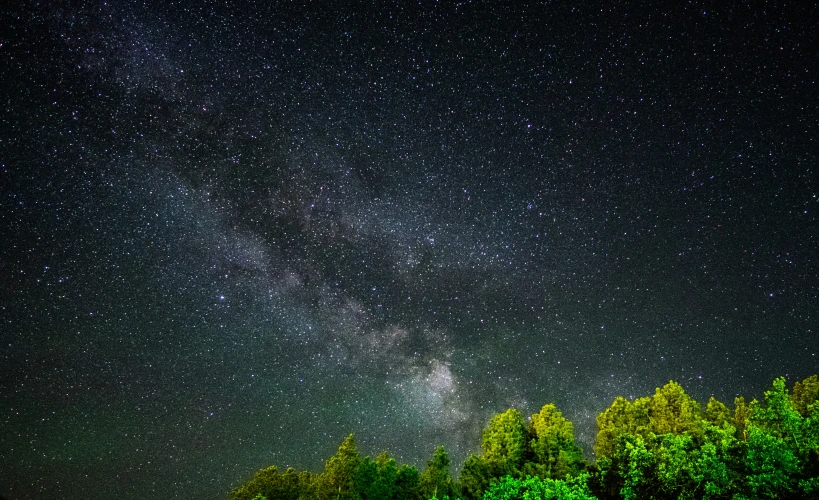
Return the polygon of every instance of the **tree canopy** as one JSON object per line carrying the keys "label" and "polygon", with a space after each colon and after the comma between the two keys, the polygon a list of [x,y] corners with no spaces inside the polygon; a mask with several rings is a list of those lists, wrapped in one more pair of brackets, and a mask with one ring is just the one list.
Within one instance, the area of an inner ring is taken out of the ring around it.
{"label": "tree canopy", "polygon": [[629,400],[618,396],[597,418],[597,438],[594,444],[595,460],[585,460],[574,438],[574,425],[552,404],[546,404],[526,421],[516,408],[492,416],[480,437],[481,453],[468,456],[457,479],[451,476],[449,455],[443,446],[436,447],[422,472],[410,465],[400,464],[385,451],[374,458],[360,456],[353,434],[345,438],[320,474],[288,469],[281,473],[274,465],[261,470],[229,494],[230,500],[377,500],[480,499],[486,500],[549,499],[572,500],[611,499],[788,499],[819,498],[819,378],[815,375],[794,383],[790,392],[783,377],[775,379],[761,401],[735,397],[733,410],[712,396],[703,407],[672,380],[649,396]]}

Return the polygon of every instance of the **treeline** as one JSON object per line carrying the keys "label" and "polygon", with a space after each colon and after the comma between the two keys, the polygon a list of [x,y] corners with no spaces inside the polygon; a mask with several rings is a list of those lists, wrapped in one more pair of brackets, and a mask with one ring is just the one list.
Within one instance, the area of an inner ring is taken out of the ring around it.
{"label": "treeline", "polygon": [[550,403],[527,420],[514,408],[493,416],[482,434],[481,454],[468,457],[457,480],[450,475],[450,461],[444,447],[437,447],[422,473],[412,466],[399,464],[385,452],[374,458],[359,455],[353,435],[347,437],[319,475],[290,469],[281,472],[274,466],[257,472],[252,479],[230,493],[230,500],[374,500],[481,499],[485,500],[544,499],[575,500],[606,499],[790,499],[819,498],[819,377],[815,375],[798,382],[788,391],[784,378],[776,378],[762,401],[735,398],[732,412],[725,404],[711,397],[704,408],[673,381],[656,390],[654,395],[630,401],[619,397],[597,419],[598,432],[594,446],[596,461],[586,461],[575,442],[573,425]]}

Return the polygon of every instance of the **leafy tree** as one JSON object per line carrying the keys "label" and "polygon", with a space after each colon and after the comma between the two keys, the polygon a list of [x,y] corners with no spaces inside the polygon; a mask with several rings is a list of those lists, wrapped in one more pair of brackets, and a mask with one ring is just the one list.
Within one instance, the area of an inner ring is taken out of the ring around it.
{"label": "leafy tree", "polygon": [[483,497],[484,500],[528,500],[532,499],[547,500],[596,500],[587,485],[588,475],[584,474],[575,478],[564,480],[545,479],[537,477],[527,477],[523,479],[506,476],[492,486]]}
{"label": "leafy tree", "polygon": [[482,442],[483,457],[487,460],[496,462],[509,474],[519,470],[525,450],[527,438],[526,424],[517,409],[510,409],[494,416],[483,433]]}
{"label": "leafy tree", "polygon": [[475,455],[470,455],[466,460],[461,470],[460,481],[461,494],[468,499],[478,500],[483,498],[484,492],[489,488],[493,481],[504,475],[501,467],[498,462],[487,460],[481,456]]}
{"label": "leafy tree", "polygon": [[792,447],[796,447],[801,436],[803,417],[796,411],[786,390],[784,377],[779,377],[773,381],[772,388],[765,392],[764,404],[755,400],[750,403],[750,420],[753,425],[760,427],[776,437],[787,440]]}
{"label": "leafy tree", "polygon": [[386,451],[377,456],[374,460],[369,457],[364,458],[360,463],[355,477],[355,488],[363,500],[375,500],[406,499],[415,498],[417,494],[418,472],[414,467],[406,466],[399,467],[394,458],[390,457]]}
{"label": "leafy tree", "polygon": [[707,499],[718,498],[728,493],[732,482],[729,466],[732,462],[731,454],[735,447],[734,429],[730,427],[722,428],[708,425],[705,431],[704,443],[700,446],[690,434],[665,434],[655,452],[658,488],[667,498],[688,499]]}
{"label": "leafy tree", "polygon": [[805,495],[819,493],[819,477],[817,464],[819,453],[819,434],[815,420],[819,415],[819,405],[812,403],[806,409],[809,418],[805,418],[796,410],[785,386],[785,379],[781,377],[774,380],[772,389],[765,392],[764,404],[754,400],[749,406],[749,417],[747,447],[747,453],[744,462],[746,472],[745,481],[748,491],[754,495],[765,497],[773,497],[789,495]]}
{"label": "leafy tree", "polygon": [[394,500],[414,500],[419,494],[419,487],[420,475],[418,471],[415,467],[407,465],[402,465],[397,469],[396,476],[395,491]]}
{"label": "leafy tree", "polygon": [[735,429],[729,423],[723,423],[722,426],[706,425],[704,441],[697,455],[693,457],[695,476],[695,480],[699,483],[701,493],[697,498],[709,499],[722,497],[729,494],[733,489],[736,478],[736,466],[738,461],[737,457],[740,445],[735,436]]}
{"label": "leafy tree", "polygon": [[649,415],[651,432],[658,435],[670,433],[674,434],[691,433],[700,434],[702,425],[700,405],[692,398],[684,392],[683,388],[677,382],[671,381],[661,388],[657,388],[650,402],[648,411]]}
{"label": "leafy tree", "polygon": [[600,462],[601,473],[604,477],[604,484],[607,490],[618,489],[621,496],[627,500],[633,500],[639,498],[650,498],[653,492],[658,490],[656,482],[656,456],[647,448],[646,443],[640,435],[622,434],[618,437],[614,452],[611,457]]}
{"label": "leafy tree", "polygon": [[336,454],[326,462],[325,471],[319,476],[317,488],[317,498],[324,500],[357,500],[361,497],[356,489],[356,478],[359,472],[359,467],[361,463],[361,459],[356,447],[354,435],[350,434],[340,445]]}
{"label": "leafy tree", "polygon": [[526,425],[519,411],[515,409],[508,409],[507,411],[494,415],[482,434],[482,454],[468,457],[462,469],[460,479],[461,492],[466,498],[475,499],[480,499],[493,480],[497,479],[507,474],[519,475],[522,463],[527,450],[527,432]]}
{"label": "leafy tree", "polygon": [[748,491],[755,497],[770,498],[776,498],[788,493],[792,493],[796,485],[794,476],[799,470],[798,458],[794,454],[785,441],[754,425],[750,425],[748,430],[747,453],[745,460],[746,471],[745,484]]}
{"label": "leafy tree", "polygon": [[575,444],[573,424],[562,415],[552,403],[543,406],[539,413],[532,415],[528,435],[529,450],[531,450],[532,460],[524,464],[523,470],[524,474],[545,478],[562,479],[569,475],[576,475],[585,468],[581,449]]}
{"label": "leafy tree", "polygon": [[609,408],[597,416],[598,430],[594,450],[597,457],[609,457],[614,453],[618,439],[622,434],[639,435],[647,435],[650,427],[650,421],[648,413],[650,398],[638,398],[633,403],[622,397],[617,397]]}
{"label": "leafy tree", "polygon": [[732,417],[730,411],[725,404],[719,401],[712,396],[707,403],[704,416],[706,421],[715,426],[720,427],[725,423],[731,421]]}
{"label": "leafy tree", "polygon": [[455,485],[450,475],[450,460],[444,446],[438,446],[434,452],[432,458],[427,462],[427,466],[423,473],[419,476],[419,490],[423,498],[437,497],[446,495],[449,496],[454,496],[456,491]]}
{"label": "leafy tree", "polygon": [[809,417],[809,406],[819,400],[819,376],[815,374],[800,381],[795,382],[790,397],[793,407],[802,417]]}
{"label": "leafy tree", "polygon": [[314,479],[312,475],[306,472],[298,472],[291,468],[287,469],[284,474],[279,473],[277,467],[271,466],[256,473],[253,478],[238,488],[234,489],[228,497],[232,500],[253,500],[259,497],[272,498],[288,500],[296,500],[307,497],[311,494],[312,484]]}
{"label": "leafy tree", "polygon": [[369,457],[365,457],[359,464],[354,479],[354,489],[360,496],[362,500],[378,499],[385,498],[387,499],[392,497],[392,492],[389,484],[382,481],[379,475],[378,464]]}
{"label": "leafy tree", "polygon": [[462,469],[460,478],[461,492],[466,498],[478,499],[488,490],[491,484],[506,475],[519,478],[529,474],[545,478],[565,478],[567,474],[577,475],[584,467],[581,449],[574,443],[574,429],[572,423],[565,419],[552,403],[543,406],[540,412],[532,416],[528,429],[520,413],[513,408],[493,416],[482,435],[482,455],[472,455],[466,461]]}
{"label": "leafy tree", "polygon": [[649,446],[653,446],[651,435],[690,433],[695,436],[701,435],[703,427],[700,404],[685,393],[682,387],[672,380],[661,388],[657,388],[651,398],[639,398],[632,403],[621,397],[616,398],[612,405],[597,417],[598,430],[594,453],[599,457],[611,456],[621,435],[641,436]]}

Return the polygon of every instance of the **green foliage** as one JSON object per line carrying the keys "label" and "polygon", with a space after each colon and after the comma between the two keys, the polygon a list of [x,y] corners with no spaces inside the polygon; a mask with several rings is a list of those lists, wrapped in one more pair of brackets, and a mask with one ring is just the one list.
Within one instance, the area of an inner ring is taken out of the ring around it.
{"label": "green foliage", "polygon": [[420,475],[418,471],[415,467],[407,465],[402,465],[398,468],[396,476],[394,500],[414,500],[419,494],[419,489]]}
{"label": "green foliage", "polygon": [[748,491],[755,496],[766,498],[775,498],[782,493],[792,493],[796,484],[794,476],[798,471],[799,467],[798,459],[784,440],[773,435],[754,425],[749,426],[747,452],[745,463],[747,474],[745,478],[745,483]]}
{"label": "green foliage", "polygon": [[623,485],[619,492],[625,500],[632,500],[645,497],[647,492],[651,491],[653,485],[651,479],[655,475],[653,470],[657,464],[654,455],[648,450],[642,437],[626,434],[619,439],[615,461],[618,466],[619,475],[623,478]]}
{"label": "green foliage", "polygon": [[727,422],[732,422],[732,416],[730,411],[725,404],[717,400],[712,396],[707,403],[704,417],[706,421],[715,426],[720,427]]}
{"label": "green foliage", "polygon": [[454,496],[456,492],[456,487],[450,475],[450,460],[444,446],[438,446],[434,452],[432,458],[427,462],[427,466],[423,473],[419,476],[419,491],[423,498],[427,498],[439,496]]}
{"label": "green foliage", "polygon": [[567,480],[555,480],[528,476],[523,479],[506,476],[494,483],[492,487],[483,495],[483,500],[578,500],[597,500],[589,488],[587,483],[589,476],[584,474]]}
{"label": "green foliage", "polygon": [[616,399],[612,406],[598,417],[598,441],[595,445],[598,461],[600,490],[611,495],[616,493],[625,498],[716,498],[726,495],[733,481],[728,466],[734,462],[732,455],[737,447],[733,420],[727,407],[712,397],[703,415],[699,403],[685,393],[680,385],[672,381],[657,390],[651,398],[641,398],[632,403],[622,398]]}
{"label": "green foliage", "polygon": [[697,434],[701,433],[702,425],[700,405],[695,400],[685,393],[682,387],[675,381],[671,381],[661,388],[657,388],[649,404],[650,431],[658,435],[671,433],[675,434],[690,433]]}
{"label": "green foliage", "polygon": [[567,475],[576,475],[586,468],[581,449],[574,443],[574,425],[563,416],[552,403],[543,406],[539,413],[532,415],[528,428],[519,412],[514,409],[495,415],[490,421],[482,436],[482,455],[472,455],[466,461],[462,469],[460,479],[461,494],[468,499],[480,499],[493,483],[506,476],[520,479],[528,475],[543,478],[565,479]]}
{"label": "green foliage", "polygon": [[[632,403],[621,397],[616,398],[612,405],[597,417],[598,431],[595,446],[595,452],[598,457],[610,457],[614,453],[620,436],[625,435],[639,436],[650,441],[652,435],[688,433],[693,436],[700,436],[703,431],[702,413],[699,403],[685,393],[682,387],[672,380],[661,388],[657,388],[651,398],[639,398]],[[716,399],[712,410],[718,411]]]}
{"label": "green foliage", "polygon": [[487,460],[497,462],[502,468],[510,473],[518,470],[522,460],[526,445],[527,435],[525,422],[517,409],[510,409],[505,412],[494,416],[491,420],[487,429],[483,431],[482,442],[483,457]]}
{"label": "green foliage", "polygon": [[490,486],[492,481],[504,475],[501,466],[496,462],[488,460],[480,456],[474,455],[470,455],[465,462],[460,475],[460,481],[461,493],[467,499],[472,499],[477,500],[482,498],[484,493]]}
{"label": "green foliage", "polygon": [[356,488],[356,480],[362,460],[357,450],[354,437],[351,433],[340,445],[336,454],[327,461],[324,472],[319,476],[317,484],[317,498],[324,500],[358,500],[360,495]]}
{"label": "green foliage", "polygon": [[815,374],[801,381],[797,381],[793,387],[790,398],[794,409],[802,416],[807,418],[809,415],[809,406],[819,400],[819,376]]}
{"label": "green foliage", "polygon": [[747,435],[747,454],[744,461],[746,490],[754,495],[773,498],[789,494],[806,495],[819,491],[819,426],[816,421],[819,416],[819,404],[809,402],[805,408],[806,418],[796,409],[794,401],[803,402],[811,397],[806,386],[812,382],[811,378],[807,379],[800,386],[800,397],[794,398],[788,395],[783,377],[774,380],[772,388],[765,392],[764,404],[754,400],[749,406],[749,419]]}
{"label": "green foliage", "polygon": [[677,434],[669,433],[659,436],[652,434],[649,440],[630,434],[621,434],[614,455],[597,461],[600,472],[601,490],[611,494],[616,492],[624,498],[650,498],[703,499],[721,498],[729,493],[733,480],[733,475],[730,469],[737,446],[733,427],[728,424],[723,427],[705,425],[701,442],[690,434]]}
{"label": "green foliage", "polygon": [[288,469],[282,473],[274,465],[262,470],[230,493],[230,500],[425,500],[431,498],[446,500],[469,499],[577,499],[604,498],[644,499],[746,499],[779,498],[788,499],[819,498],[819,377],[813,376],[796,383],[789,395],[784,378],[775,379],[763,400],[746,404],[744,398],[735,398],[733,416],[724,404],[711,397],[704,410],[673,381],[656,390],[653,396],[630,401],[618,397],[597,419],[596,463],[586,465],[575,442],[573,425],[551,404],[544,405],[526,426],[518,410],[509,410],[494,416],[482,434],[482,454],[469,456],[461,470],[460,485],[450,477],[450,459],[444,447],[437,447],[422,473],[409,465],[400,465],[385,452],[373,458],[359,456],[353,435],[347,436],[319,476]]}
{"label": "green foliage", "polygon": [[779,438],[786,439],[793,445],[798,445],[793,441],[798,441],[801,436],[801,427],[803,420],[802,416],[794,409],[785,386],[785,379],[781,377],[774,380],[772,389],[765,392],[765,405],[755,400],[749,406],[751,424],[764,428],[769,433]]}
{"label": "green foliage", "polygon": [[561,479],[569,475],[577,475],[585,466],[581,449],[575,444],[573,424],[563,417],[562,413],[551,403],[543,406],[539,413],[532,415],[530,427],[528,433],[528,443],[533,459],[524,464],[523,469],[524,474],[546,478]]}
{"label": "green foliage", "polygon": [[[801,385],[801,395],[797,398],[788,395],[784,378],[777,378],[765,396],[764,402],[753,401],[747,406],[742,398],[736,398],[733,419],[725,405],[711,398],[702,417],[697,402],[687,396],[678,385],[671,383],[656,392],[648,405],[650,424],[647,431],[634,424],[634,408],[619,399],[597,421],[608,426],[607,433],[597,435],[610,440],[597,448],[609,452],[597,460],[599,492],[628,499],[636,498],[716,499],[725,498],[806,498],[819,492],[819,403],[810,402],[809,379]],[[794,401],[807,401],[804,414],[796,409]],[[611,436],[617,436],[612,447]]]}
{"label": "green foliage", "polygon": [[289,467],[282,475],[274,465],[256,473],[253,478],[238,488],[234,489],[229,496],[230,500],[259,500],[259,497],[272,499],[297,500],[310,497],[313,484],[314,476],[306,472],[298,472]]}
{"label": "green foliage", "polygon": [[373,500],[394,499],[399,500],[415,498],[417,493],[419,478],[418,472],[414,467],[404,466],[399,467],[397,462],[385,452],[373,459],[367,457],[360,461],[355,477],[355,489],[363,500]]}
{"label": "green foliage", "polygon": [[718,498],[727,493],[731,485],[731,475],[729,471],[730,455],[734,447],[735,440],[732,427],[722,428],[710,425],[706,431],[706,436],[703,444],[698,445],[689,434],[665,434],[655,454],[657,461],[657,479],[662,492],[668,497],[682,499],[705,499]]}
{"label": "green foliage", "polygon": [[598,432],[594,450],[597,457],[609,457],[614,453],[619,437],[624,434],[637,435],[647,435],[650,426],[649,411],[650,398],[639,398],[632,403],[625,398],[619,397],[614,400],[611,406],[597,417]]}

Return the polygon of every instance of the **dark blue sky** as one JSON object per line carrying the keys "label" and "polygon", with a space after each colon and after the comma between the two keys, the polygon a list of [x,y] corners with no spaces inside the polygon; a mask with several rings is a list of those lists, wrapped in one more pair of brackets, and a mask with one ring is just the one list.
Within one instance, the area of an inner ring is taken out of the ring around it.
{"label": "dark blue sky", "polygon": [[422,466],[437,444],[445,444],[457,465],[479,445],[480,429],[492,415],[514,405],[529,414],[552,401],[575,423],[579,440],[590,450],[597,416],[618,395],[641,397],[673,378],[700,401],[759,395],[776,375],[799,379],[816,372],[819,221],[817,75],[816,7],[785,6],[723,9],[692,3],[669,10],[634,5],[598,10],[561,3],[433,2],[324,6],[313,3],[117,2],[23,2],[2,14],[0,152],[0,336],[0,493],[10,498],[221,497],[256,469],[272,464],[318,470],[350,431],[366,455],[388,449],[402,461]]}

